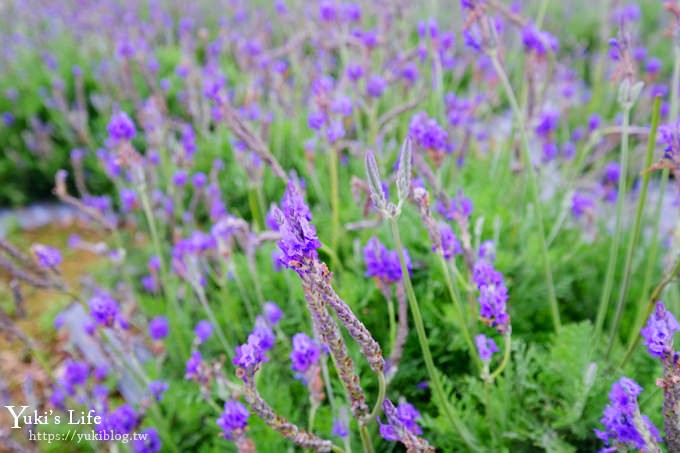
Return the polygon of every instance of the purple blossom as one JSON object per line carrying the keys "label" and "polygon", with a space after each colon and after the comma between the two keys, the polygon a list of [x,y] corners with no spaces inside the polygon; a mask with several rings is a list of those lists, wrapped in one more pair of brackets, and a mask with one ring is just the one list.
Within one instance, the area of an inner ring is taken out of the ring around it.
{"label": "purple blossom", "polygon": [[139,420],[135,411],[129,404],[123,404],[110,413],[106,417],[106,426],[118,434],[128,434],[133,431],[138,424]]}
{"label": "purple blossom", "polygon": [[192,353],[191,357],[187,360],[185,370],[185,379],[191,379],[197,375],[198,375],[202,361],[202,357],[200,351],[197,350]]}
{"label": "purple blossom", "polygon": [[212,330],[213,332],[212,326],[210,322],[206,320],[200,320],[196,325],[194,329],[194,333],[200,345],[212,336]]}
{"label": "purple blossom", "polygon": [[670,123],[659,127],[659,142],[665,143],[664,154],[664,158],[671,161],[677,159],[680,149],[680,120],[674,124]]}
{"label": "purple blossom", "polygon": [[149,333],[150,337],[154,340],[160,340],[164,338],[168,335],[169,331],[169,327],[167,318],[163,316],[159,316],[152,319],[149,323]]}
{"label": "purple blossom", "polygon": [[545,109],[541,114],[539,118],[538,123],[535,129],[536,133],[540,136],[544,137],[555,131],[557,128],[560,117],[559,112],[553,109]]}
{"label": "purple blossom", "polygon": [[194,187],[198,189],[204,187],[206,184],[208,179],[204,172],[196,172],[192,177],[192,183]]}
{"label": "purple blossom", "polygon": [[[443,254],[444,258],[448,260],[459,254],[463,254],[463,250],[453,230],[449,224],[444,222],[439,222],[438,227],[441,239]],[[436,251],[434,246],[432,251]]]}
{"label": "purple blossom", "polygon": [[680,330],[680,326],[671,312],[667,310],[662,301],[657,301],[654,312],[650,314],[647,324],[640,332],[643,338],[645,339],[644,343],[648,348],[649,355],[663,359],[668,354],[673,354],[673,341],[675,333]]}
{"label": "purple blossom", "polygon": [[294,182],[290,181],[281,203],[281,209],[275,208],[274,214],[279,224],[279,230],[281,234],[281,239],[278,244],[282,254],[281,263],[290,268],[298,270],[298,264],[317,258],[317,249],[322,246],[316,235],[316,228],[308,222],[311,220],[311,212],[305,203],[297,186]]}
{"label": "purple blossom", "polygon": [[119,310],[118,303],[107,292],[100,290],[96,290],[94,294],[88,302],[91,317],[100,325],[108,327],[112,326],[119,316]]}
{"label": "purple blossom", "polygon": [[63,387],[66,392],[71,395],[75,392],[75,387],[84,385],[87,381],[90,369],[87,363],[78,361],[74,361],[69,359],[64,364],[63,372],[58,380],[59,384]]}
{"label": "purple blossom", "polygon": [[236,353],[232,363],[246,370],[246,375],[254,374],[260,364],[269,360],[264,356],[264,352],[260,349],[258,345],[250,341],[252,339],[249,337],[248,342],[242,345],[236,347]]}
{"label": "purple blossom", "polygon": [[364,74],[364,70],[362,66],[358,64],[353,64],[355,65],[349,65],[347,68],[347,75],[350,80],[354,82],[355,82],[362,78]]}
{"label": "purple blossom", "polygon": [[321,353],[319,346],[304,333],[298,333],[293,336],[292,343],[292,351],[290,354],[290,358],[292,362],[292,370],[304,373],[313,365],[317,363]]}
{"label": "purple blossom", "polygon": [[369,95],[376,98],[381,97],[387,87],[387,82],[381,75],[374,74],[369,77],[366,82],[366,90]]}
{"label": "purple blossom", "polygon": [[283,316],[283,313],[276,303],[270,301],[265,303],[263,309],[265,317],[270,324],[275,325],[278,323]]}
{"label": "purple blossom", "polygon": [[62,257],[61,252],[57,249],[46,245],[40,244],[32,244],[31,249],[37,260],[40,267],[47,268],[54,268],[58,266],[62,261]]}
{"label": "purple blossom", "polygon": [[161,401],[164,393],[166,392],[169,387],[168,383],[160,380],[156,380],[149,383],[149,389],[151,393],[156,401]]}
{"label": "purple blossom", "polygon": [[255,322],[255,326],[248,338],[248,342],[257,346],[262,352],[266,352],[272,349],[274,346],[276,338],[270,326],[262,316],[258,316]]}
{"label": "purple blossom", "polygon": [[225,402],[224,411],[216,421],[217,425],[223,430],[224,437],[228,439],[233,439],[232,433],[237,430],[241,430],[245,428],[250,414],[245,405],[237,401],[231,400]]}
{"label": "purple blossom", "polygon": [[[333,419],[332,431],[332,435],[345,439],[349,434],[349,428],[348,423],[347,416],[346,412],[338,418]],[[344,407],[341,409],[346,410]]]}
{"label": "purple blossom", "polygon": [[469,218],[473,210],[473,205],[471,200],[463,196],[462,191],[459,191],[457,197],[453,197],[449,199],[448,205],[439,200],[437,202],[436,208],[438,213],[443,216],[446,220],[451,221],[455,220],[458,221]]}
{"label": "purple blossom", "polygon": [[420,112],[413,116],[409,124],[409,133],[421,147],[427,150],[441,151],[446,148],[448,140],[448,133],[439,125],[435,119],[429,118],[425,112]]}
{"label": "purple blossom", "polygon": [[[368,277],[375,277],[386,282],[396,282],[402,279],[402,275],[401,266],[397,250],[388,250],[376,237],[372,237],[367,243],[363,250],[367,270],[365,276]],[[408,271],[411,272],[411,265],[410,258],[406,249],[403,250]]]}
{"label": "purple blossom", "polygon": [[159,435],[157,431],[154,427],[149,427],[141,432],[137,439],[133,440],[133,447],[136,453],[158,453],[161,449],[162,444]]}
{"label": "purple blossom", "polygon": [[618,182],[620,175],[620,166],[618,162],[611,162],[606,165],[604,172],[605,181],[612,184],[616,184]]}
{"label": "purple blossom", "polygon": [[136,129],[134,123],[127,113],[121,111],[113,114],[107,127],[110,139],[115,143],[122,141],[130,141],[136,134]]}
{"label": "purple blossom", "polygon": [[[399,432],[404,428],[414,435],[418,435],[422,434],[422,430],[416,422],[421,416],[414,406],[407,402],[401,402],[396,408],[396,420],[384,425],[380,423],[380,434],[385,440],[392,441],[398,441],[403,439]],[[388,399],[384,402],[391,404]],[[394,426],[398,424],[402,426]]]}
{"label": "purple blossom", "polygon": [[186,172],[182,170],[178,170],[173,176],[172,179],[173,184],[177,186],[183,186],[186,184],[188,177]]}
{"label": "purple blossom", "polygon": [[480,292],[478,299],[480,306],[480,315],[483,321],[490,326],[496,328],[500,333],[504,333],[507,329],[510,319],[506,307],[506,303],[508,299],[507,288],[504,283],[502,274],[493,268],[492,264],[481,258],[475,263],[473,271],[473,280]]}
{"label": "purple blossom", "polygon": [[640,415],[637,398],[643,389],[633,380],[623,376],[619,381],[614,383],[609,395],[610,403],[606,406],[601,422],[605,427],[604,431],[595,430],[596,436],[605,442],[607,446],[611,445],[613,440],[614,445],[619,446],[623,445],[634,448],[647,451],[645,440],[641,428],[649,432],[657,441],[661,441],[658,430],[647,417]]}
{"label": "purple blossom", "polygon": [[493,339],[486,336],[482,334],[478,334],[480,335],[475,336],[475,341],[478,351],[480,359],[484,362],[489,362],[491,359],[494,353],[498,352],[499,350]]}
{"label": "purple blossom", "polygon": [[522,41],[526,50],[529,52],[533,52],[537,55],[542,56],[546,55],[549,49],[553,53],[558,51],[558,41],[554,36],[547,32],[539,30],[534,24],[530,23],[522,29]]}
{"label": "purple blossom", "polygon": [[582,192],[575,192],[572,197],[571,204],[571,210],[574,217],[579,218],[585,213],[592,212],[595,207],[595,203],[593,199],[588,195]]}
{"label": "purple blossom", "polygon": [[137,195],[135,190],[127,188],[122,188],[120,192],[120,197],[121,205],[123,212],[128,212],[133,211],[137,204]]}

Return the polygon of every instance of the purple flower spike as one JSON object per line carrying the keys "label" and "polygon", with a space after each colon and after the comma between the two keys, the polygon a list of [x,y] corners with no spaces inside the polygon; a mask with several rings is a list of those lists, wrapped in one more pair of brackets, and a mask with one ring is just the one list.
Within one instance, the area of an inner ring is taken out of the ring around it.
{"label": "purple flower spike", "polygon": [[[463,253],[463,250],[453,230],[450,225],[444,222],[439,222],[438,226],[442,244],[443,254],[444,258],[448,260],[452,258],[456,255]],[[434,246],[431,250],[436,251]]]}
{"label": "purple flower spike", "polygon": [[261,363],[269,360],[264,356],[264,352],[260,349],[258,345],[251,342],[252,334],[248,342],[242,345],[236,347],[236,354],[233,360],[233,364],[244,369],[246,374],[243,379],[253,375]]}
{"label": "purple flower spike", "polygon": [[[402,277],[401,267],[397,250],[388,250],[376,237],[372,237],[364,248],[364,257],[367,269],[365,275],[368,277],[375,277],[383,281],[388,283],[400,281]],[[404,255],[409,273],[411,270],[410,258],[405,248]]]}
{"label": "purple flower spike", "polygon": [[191,379],[198,375],[202,361],[202,357],[200,351],[194,351],[191,357],[187,360],[186,364],[185,373],[185,379]]}
{"label": "purple flower spike", "polygon": [[673,314],[669,312],[661,301],[658,301],[656,305],[655,310],[650,316],[646,325],[640,332],[643,338],[645,339],[644,343],[648,348],[649,355],[663,359],[665,355],[673,353],[673,338],[675,333],[680,330],[680,326]]}
{"label": "purple flower spike", "polygon": [[159,435],[157,431],[154,427],[151,427],[141,432],[141,435],[139,439],[134,440],[133,446],[136,453],[156,453],[160,451],[162,446],[161,441]]}
{"label": "purple flower spike", "polygon": [[38,244],[34,244],[31,249],[37,259],[39,265],[44,268],[54,268],[58,266],[62,261],[62,257],[61,252],[57,249],[46,245]]}
{"label": "purple flower spike", "polygon": [[263,307],[264,315],[268,322],[273,325],[277,324],[283,316],[283,313],[276,303],[272,302],[266,302]]}
{"label": "purple flower spike", "polygon": [[154,340],[160,340],[167,337],[169,331],[169,327],[167,318],[163,316],[158,317],[154,318],[149,322],[149,333],[150,337]]}
{"label": "purple flower spike", "polygon": [[245,405],[237,401],[230,400],[230,401],[225,402],[224,411],[216,421],[217,425],[224,431],[223,434],[226,439],[233,439],[232,433],[238,430],[242,430],[247,426],[247,422],[250,414]]}
{"label": "purple flower spike", "polygon": [[313,365],[317,363],[320,356],[320,348],[304,333],[298,333],[294,335],[292,342],[293,344],[290,356],[292,363],[292,368],[294,371],[305,372]]}
{"label": "purple flower spike", "polygon": [[506,303],[508,299],[507,288],[504,283],[502,274],[494,269],[493,265],[483,259],[479,259],[475,264],[473,272],[473,279],[477,286],[480,292],[478,300],[480,304],[480,315],[483,321],[488,325],[495,328],[500,333],[506,332],[510,322],[510,318],[507,312]]}
{"label": "purple flower spike", "polygon": [[317,239],[315,227],[309,223],[311,219],[311,212],[305,203],[299,190],[295,183],[291,181],[288,185],[287,190],[281,203],[281,210],[274,208],[274,215],[277,219],[282,240],[277,243],[283,255],[280,261],[288,267],[297,270],[301,264],[311,259],[316,259],[318,255],[316,250],[321,247],[321,242]]}
{"label": "purple flower spike", "polygon": [[156,381],[152,381],[149,385],[149,389],[153,396],[156,401],[161,401],[164,393],[166,392],[169,387],[168,383],[163,381],[158,380]]}
{"label": "purple flower spike", "polygon": [[658,443],[661,439],[658,430],[647,417],[640,414],[637,399],[643,388],[630,378],[622,377],[619,381],[613,384],[612,389],[609,395],[610,403],[606,406],[601,423],[605,426],[605,431],[595,430],[596,436],[604,441],[606,445],[625,446],[646,451],[660,451],[657,446],[655,450],[649,443],[653,443],[654,438]]}
{"label": "purple flower spike", "polygon": [[262,352],[266,352],[272,349],[275,343],[275,336],[267,321],[259,315],[256,320],[253,332],[249,335],[248,342],[256,345]]}
{"label": "purple flower spike", "polygon": [[475,341],[479,354],[480,359],[484,362],[489,362],[491,359],[494,353],[498,352],[499,350],[493,339],[489,338],[482,334],[480,334],[475,337]]}
{"label": "purple flower spike", "polygon": [[119,310],[118,303],[107,293],[98,289],[88,303],[90,310],[90,314],[95,321],[100,325],[108,327],[112,326],[119,316]]}
{"label": "purple flower spike", "polygon": [[203,343],[212,336],[212,326],[210,322],[206,320],[202,320],[197,323],[194,330],[194,333],[199,341],[199,345]]}
{"label": "purple flower spike", "polygon": [[374,74],[367,79],[366,84],[366,90],[369,95],[376,98],[381,97],[387,87],[387,82],[381,75]]}
{"label": "purple flower spike", "polygon": [[111,140],[116,143],[122,141],[130,141],[136,134],[136,129],[134,123],[127,113],[121,111],[113,115],[107,127],[107,129]]}

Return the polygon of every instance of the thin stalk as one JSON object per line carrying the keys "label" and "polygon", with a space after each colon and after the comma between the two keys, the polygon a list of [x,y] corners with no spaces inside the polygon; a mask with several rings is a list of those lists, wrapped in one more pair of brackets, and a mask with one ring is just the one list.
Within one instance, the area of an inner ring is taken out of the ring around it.
{"label": "thin stalk", "polygon": [[184,332],[180,325],[177,315],[180,311],[176,298],[172,295],[168,293],[167,285],[169,281],[164,258],[162,251],[158,232],[146,189],[146,184],[142,183],[139,188],[140,197],[151,235],[152,241],[156,256],[158,256],[160,263],[160,267],[161,283],[160,288],[165,297],[166,303],[166,311],[174,334],[175,342],[178,346],[178,349],[181,357],[188,357],[188,350],[184,341]]}
{"label": "thin stalk", "polygon": [[509,362],[511,349],[511,333],[509,330],[505,335],[505,345],[504,354],[501,362],[496,370],[492,373],[490,375],[488,379],[489,382],[493,382],[504,370]]}
{"label": "thin stalk", "polygon": [[364,451],[364,453],[374,453],[374,450],[371,439],[366,426],[359,424],[359,430],[361,439]]}
{"label": "thin stalk", "polygon": [[368,423],[375,420],[379,413],[382,408],[386,393],[386,382],[384,374],[382,372],[378,374],[378,385],[379,389],[378,393],[378,397],[371,413],[367,418],[366,421]]}
{"label": "thin stalk", "polygon": [[213,325],[216,333],[221,344],[224,349],[230,360],[233,359],[233,350],[231,346],[225,337],[221,327],[208,303],[205,293],[200,285],[197,285],[194,289],[196,292],[200,302],[210,321]]}
{"label": "thin stalk", "polygon": [[[643,174],[643,180],[635,215],[633,230],[629,238],[626,260],[624,267],[624,272],[617,303],[614,320],[610,330],[610,341],[607,353],[608,356],[613,346],[615,337],[618,329],[627,291],[630,283],[633,258],[633,254],[637,243],[641,228],[643,215],[650,178],[650,173],[646,170]],[[661,98],[657,96],[654,101],[652,113],[650,136],[649,134],[644,169],[649,168],[652,164],[656,139],[656,134],[658,129],[660,118],[660,108]]]}
{"label": "thin stalk", "polygon": [[317,413],[318,404],[314,403],[313,403],[310,408],[309,414],[308,427],[308,432],[311,433],[313,432],[314,423],[315,419],[316,411]]}
{"label": "thin stalk", "polygon": [[450,425],[454,427],[468,447],[474,451],[478,451],[475,440],[460,419],[454,409],[449,403],[445,395],[439,376],[436,371],[433,360],[418,303],[412,286],[403,252],[403,248],[396,219],[391,218],[390,222],[395,245],[398,252],[402,273],[407,293],[408,299],[421,349],[431,383],[434,390],[434,395],[438,400]]}
{"label": "thin stalk", "polygon": [[248,188],[248,200],[249,206],[253,220],[255,224],[258,228],[263,228],[264,226],[262,215],[260,211],[256,189],[252,188]]}
{"label": "thin stalk", "polygon": [[530,157],[528,140],[524,116],[520,108],[509,80],[498,58],[496,51],[493,50],[488,53],[494,67],[508,98],[515,116],[522,142],[522,155],[524,162],[524,166],[529,178],[532,200],[535,208],[538,237],[540,244],[543,261],[543,265],[553,324],[555,331],[560,331],[561,325],[558,303],[555,292],[551,267],[542,217],[542,212],[537,179]]}
{"label": "thin stalk", "polygon": [[493,444],[495,444],[497,436],[495,428],[496,424],[493,417],[493,411],[491,407],[490,388],[490,383],[486,380],[483,385],[484,385],[484,396],[485,410],[487,418],[487,422],[491,433]]}
{"label": "thin stalk", "polygon": [[444,277],[448,291],[454,305],[460,321],[460,326],[464,337],[468,345],[470,356],[472,357],[479,369],[481,369],[481,363],[480,361],[470,334],[464,314],[463,304],[455,290],[449,271],[449,267],[441,251],[438,254]]}
{"label": "thin stalk", "polygon": [[536,19],[536,27],[540,29],[542,26],[542,24],[546,14],[548,5],[550,1],[551,0],[543,0],[541,3],[539,12]]}
{"label": "thin stalk", "polygon": [[[602,294],[600,300],[596,319],[594,337],[597,341],[602,330],[605,317],[608,310],[609,301],[611,296],[618,257],[618,250],[622,232],[622,221],[626,190],[626,182],[628,162],[628,134],[627,129],[630,119],[630,107],[624,107],[623,112],[623,125],[621,145],[620,166],[620,171],[618,185],[618,192],[616,208],[616,216],[615,229],[610,246],[608,265]],[[608,357],[611,345],[607,352]]]}
{"label": "thin stalk", "polygon": [[[332,227],[331,246],[332,250],[337,250],[337,243],[339,238],[340,228],[340,223],[339,216],[340,212],[339,189],[338,160],[337,150],[332,146],[329,151],[330,154],[328,163],[329,167],[331,190]],[[336,256],[333,260],[334,261],[338,260]]]}
{"label": "thin stalk", "polygon": [[397,331],[396,322],[396,318],[394,306],[394,302],[390,294],[390,297],[386,297],[386,301],[387,305],[389,322],[389,332],[390,352],[394,351],[396,340]]}

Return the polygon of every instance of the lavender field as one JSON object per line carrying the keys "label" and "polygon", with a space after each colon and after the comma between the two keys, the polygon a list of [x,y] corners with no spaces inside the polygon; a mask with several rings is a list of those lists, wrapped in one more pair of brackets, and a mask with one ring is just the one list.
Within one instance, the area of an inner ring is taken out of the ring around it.
{"label": "lavender field", "polygon": [[674,350],[680,305],[680,1],[561,0],[342,1],[330,0],[3,0],[0,9],[0,451],[17,452],[542,452],[680,452],[680,357]]}

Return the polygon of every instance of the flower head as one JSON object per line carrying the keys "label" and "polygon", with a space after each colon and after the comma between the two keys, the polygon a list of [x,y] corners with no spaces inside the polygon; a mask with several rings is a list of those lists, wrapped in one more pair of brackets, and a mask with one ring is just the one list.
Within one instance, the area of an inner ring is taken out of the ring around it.
{"label": "flower head", "polygon": [[232,433],[237,430],[241,430],[245,428],[250,414],[247,408],[241,402],[231,400],[224,403],[224,411],[216,421],[217,425],[223,430],[224,437],[228,439],[233,439]]}
{"label": "flower head", "polygon": [[595,435],[609,445],[613,440],[617,446],[621,444],[646,451],[647,446],[644,437],[654,437],[657,441],[661,440],[657,429],[646,416],[640,415],[637,398],[643,389],[636,382],[629,378],[623,376],[619,381],[614,383],[609,395],[610,403],[606,406],[601,423],[606,427],[604,431],[595,430]]}
{"label": "flower head", "polygon": [[112,326],[119,316],[119,310],[118,303],[106,292],[98,289],[88,302],[91,317],[100,325],[108,327]]}
{"label": "flower head", "polygon": [[304,373],[306,371],[313,365],[318,362],[320,355],[320,347],[304,333],[298,333],[293,336],[292,343],[292,351],[290,355],[293,370]]}
{"label": "flower head", "polygon": [[[441,239],[443,254],[444,258],[448,260],[459,254],[463,253],[463,250],[453,230],[449,224],[445,222],[439,222],[438,227]],[[435,251],[435,247],[433,247],[433,251]]]}
{"label": "flower head", "polygon": [[136,134],[136,129],[134,123],[127,113],[121,111],[113,114],[107,128],[110,139],[114,142],[127,141],[131,140]]}
{"label": "flower head", "polygon": [[505,332],[510,321],[506,306],[508,298],[507,290],[501,273],[494,269],[493,265],[484,259],[480,259],[475,264],[473,271],[473,279],[480,292],[478,300],[480,304],[480,315],[483,321],[490,326],[495,328],[501,333]]}
{"label": "flower head", "polygon": [[270,324],[275,325],[278,323],[283,316],[283,313],[276,303],[270,301],[265,303],[263,309],[265,318]]}
{"label": "flower head", "polygon": [[169,331],[169,327],[167,318],[163,316],[159,316],[152,319],[149,323],[149,333],[150,337],[154,340],[160,340],[166,337]]}
{"label": "flower head", "polygon": [[157,431],[154,427],[149,427],[140,433],[140,435],[135,439],[133,443],[133,447],[136,453],[156,453],[160,451],[162,446],[161,441],[159,435]]}
{"label": "flower head", "polygon": [[162,397],[165,392],[169,387],[168,383],[160,380],[156,380],[149,383],[149,389],[153,396],[156,401],[161,401]]}
{"label": "flower head", "polygon": [[662,302],[658,300],[654,312],[650,314],[649,320],[640,333],[645,340],[644,344],[648,347],[649,354],[663,359],[665,355],[673,352],[673,338],[675,333],[680,330],[680,326],[672,313],[667,310]]}
{"label": "flower head", "polygon": [[212,326],[210,322],[206,320],[202,320],[197,323],[194,329],[194,333],[199,342],[199,344],[204,343],[207,339],[211,337],[212,333]]}
{"label": "flower head", "polygon": [[494,353],[498,352],[499,350],[493,339],[486,336],[482,334],[478,334],[480,335],[475,336],[475,341],[478,351],[480,359],[484,362],[489,362]]}
{"label": "flower head", "polygon": [[[367,243],[363,250],[367,269],[365,275],[368,277],[375,277],[386,282],[396,282],[402,279],[402,272],[397,250],[388,250],[376,237],[372,237]],[[405,248],[404,251],[404,256],[409,272],[411,271],[411,265],[409,256]]]}
{"label": "flower head", "polygon": [[34,254],[37,260],[39,265],[44,268],[54,268],[58,266],[62,261],[62,257],[61,252],[57,249],[46,245],[38,244],[32,244],[31,250]]}

